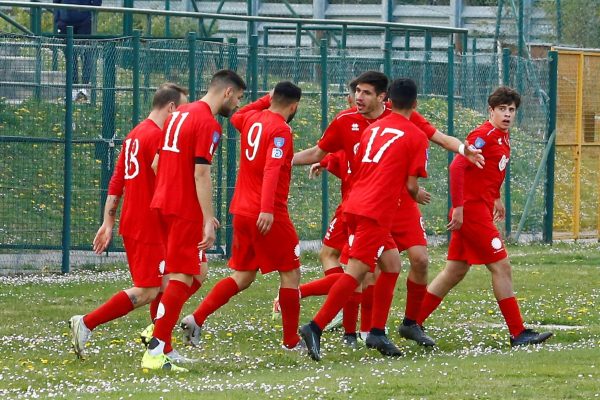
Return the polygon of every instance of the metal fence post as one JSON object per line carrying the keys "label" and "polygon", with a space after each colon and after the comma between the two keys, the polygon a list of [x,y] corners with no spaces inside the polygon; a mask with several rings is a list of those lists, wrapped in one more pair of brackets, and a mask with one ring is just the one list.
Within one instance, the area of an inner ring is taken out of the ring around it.
{"label": "metal fence post", "polygon": [[[170,17],[167,15],[165,18],[165,35],[166,37],[170,37],[171,36],[170,21]],[[168,11],[171,9],[170,6],[170,0],[166,0],[165,3],[165,10]]]}
{"label": "metal fence post", "polygon": [[[31,7],[30,16],[30,29],[36,36],[40,35],[42,30],[41,27],[41,15],[42,11],[40,7]],[[32,0],[29,2],[35,3],[39,3],[39,0]]]}
{"label": "metal fence post", "polygon": [[[320,58],[321,80],[321,131],[324,132],[328,125],[328,65],[327,61],[328,55],[328,41],[325,39],[321,39],[320,44]],[[321,236],[322,238],[327,231],[329,220],[329,209],[328,182],[327,171],[323,172],[321,181],[322,199],[322,213]]]}
{"label": "metal fence post", "polygon": [[34,97],[38,102],[41,98],[41,91],[42,69],[42,48],[41,37],[35,37],[35,55],[36,53],[35,62],[35,75],[34,80],[35,84],[34,91]]}
{"label": "metal fence post", "polygon": [[[123,14],[123,35],[127,36],[131,36],[132,35],[133,27],[133,15],[131,12],[127,12]],[[123,0],[123,7],[128,8],[134,8],[134,0]]]}
{"label": "metal fence post", "polygon": [[[512,217],[511,194],[511,163],[509,162],[506,167],[505,183],[504,200],[506,212],[505,215],[505,231],[506,237],[510,237],[512,230]],[[509,48],[504,48],[502,52],[502,81],[503,85],[508,86],[510,85],[510,60],[511,52]]]}
{"label": "metal fence post", "polygon": [[115,42],[109,41],[104,44],[103,53],[103,73],[102,96],[102,138],[105,140],[96,145],[96,158],[101,160],[101,174],[100,191],[101,189],[99,212],[100,221],[102,222],[104,206],[107,196],[107,190],[112,172],[113,165],[109,162],[114,151],[114,147],[109,147],[109,142],[113,139],[115,131],[116,95],[116,49]]}
{"label": "metal fence post", "polygon": [[257,100],[258,92],[258,35],[255,34],[250,36],[250,45],[248,51],[249,58],[248,62],[250,73],[250,77],[251,81],[249,87],[250,85],[251,97],[251,101]]}
{"label": "metal fence post", "polygon": [[384,43],[384,66],[383,64],[384,70],[384,74],[390,78],[391,78],[392,74],[392,39],[390,27],[386,27],[384,35],[385,36]]}
{"label": "metal fence post", "polygon": [[[268,61],[268,56],[266,53],[263,59],[263,68],[262,73],[263,77],[262,82],[262,89],[263,91],[267,91],[268,85],[268,72],[269,68]],[[265,53],[268,52],[268,45],[269,41],[268,39],[269,31],[268,27],[265,27],[263,33],[263,45],[264,49],[263,50]]]}
{"label": "metal fence post", "polygon": [[132,43],[133,51],[132,78],[133,94],[132,127],[137,125],[139,123],[140,113],[140,40],[141,32],[138,30],[134,30],[133,35],[133,39]]}
{"label": "metal fence post", "polygon": [[[227,134],[226,143],[227,161],[226,184],[227,188],[226,193],[226,252],[226,257],[229,258],[231,254],[231,249],[233,236],[232,215],[228,212],[233,196],[236,178],[237,152],[237,141],[235,129],[228,120],[227,127]],[[236,71],[238,62],[237,61],[238,54],[237,49],[237,38],[229,38],[228,41],[229,45],[228,52],[228,68]]]}
{"label": "metal fence post", "polygon": [[189,32],[187,36],[188,44],[188,67],[189,71],[188,82],[189,97],[189,101],[192,102],[196,100],[196,70],[195,66],[196,46],[196,32]]}
{"label": "metal fence post", "polygon": [[430,88],[432,76],[430,60],[431,60],[432,40],[431,32],[426,29],[425,34],[424,70],[423,85],[423,93],[426,95],[430,93]]}
{"label": "metal fence post", "polygon": [[471,78],[470,80],[473,93],[471,97],[471,107],[475,109],[479,106],[479,88],[478,83],[476,77],[477,65],[476,61],[477,43],[477,38],[473,36],[472,41],[472,49]]}
{"label": "metal fence post", "polygon": [[293,82],[297,84],[299,80],[300,62],[300,51],[301,43],[302,27],[299,23],[296,25],[295,46],[295,60],[293,68]]}
{"label": "metal fence post", "polygon": [[[548,156],[546,168],[546,177],[544,198],[545,210],[543,220],[544,224],[543,233],[543,241],[547,243],[552,243],[553,239],[553,221],[554,199],[555,153],[556,149],[554,137]],[[548,128],[545,136],[549,141],[556,128],[557,92],[558,58],[558,51],[549,51],[549,99]]]}
{"label": "metal fence post", "polygon": [[66,69],[65,100],[65,132],[64,155],[64,187],[62,241],[62,258],[61,273],[68,273],[70,268],[71,225],[72,174],[72,150],[73,128],[73,101],[72,97],[73,77],[74,52],[73,45],[73,27],[68,25],[67,30],[66,49],[65,53]]}
{"label": "metal fence post", "polygon": [[[447,97],[447,134],[450,136],[455,136],[454,131],[454,108],[455,110],[454,101],[455,86],[454,77],[454,45],[449,45],[447,51],[447,56],[448,70],[447,74],[448,78]],[[452,206],[450,191],[450,176],[449,167],[454,157],[454,153],[450,151],[447,152],[448,172],[447,182],[448,182],[447,208],[448,214]],[[447,238],[450,239],[450,231],[447,231]]]}

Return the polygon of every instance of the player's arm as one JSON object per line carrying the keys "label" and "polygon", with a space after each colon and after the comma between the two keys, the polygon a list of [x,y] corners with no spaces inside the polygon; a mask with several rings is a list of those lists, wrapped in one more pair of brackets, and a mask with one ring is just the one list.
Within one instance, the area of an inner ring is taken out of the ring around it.
{"label": "player's arm", "polygon": [[124,163],[125,153],[125,149],[122,147],[115,169],[108,186],[108,194],[104,209],[103,222],[101,226],[98,230],[93,240],[93,249],[96,254],[101,254],[109,245],[112,239],[113,231],[116,219],[116,214],[124,188],[124,177],[125,167]]}
{"label": "player's arm", "polygon": [[159,157],[159,153],[157,152],[154,157],[152,162],[151,167],[155,174],[156,176],[157,172]]}
{"label": "player's arm", "polygon": [[213,195],[212,190],[211,165],[207,162],[203,163],[196,163],[195,167],[194,176],[195,186],[197,198],[200,205],[203,216],[204,225],[203,230],[204,234],[203,239],[197,247],[201,250],[205,250],[213,246],[216,237],[215,228],[217,227],[215,223],[216,219],[214,215],[214,210],[212,202]]}
{"label": "player's arm", "polygon": [[468,166],[469,161],[464,157],[458,154],[454,159],[450,166],[450,193],[453,209],[451,219],[447,226],[448,230],[458,230],[462,227],[463,219],[464,189],[465,172]]}
{"label": "player's arm", "polygon": [[314,147],[307,149],[301,151],[294,154],[292,162],[292,165],[308,165],[320,162],[328,153],[323,150],[316,144]]}
{"label": "player's arm", "polygon": [[447,150],[463,155],[472,163],[482,169],[485,161],[480,149],[477,149],[473,146],[471,146],[467,143],[462,143],[458,138],[444,134],[438,130],[431,136],[430,140]]}
{"label": "player's arm", "polygon": [[312,164],[309,171],[309,178],[314,178],[320,176],[323,170],[324,169],[331,173],[340,179],[342,179],[342,169],[348,166],[342,165],[345,158],[341,152],[337,152],[335,153],[329,153],[319,162]]}
{"label": "player's arm", "polygon": [[230,119],[230,121],[235,128],[239,131],[242,132],[244,122],[249,113],[259,111],[269,108],[271,104],[271,94],[268,94],[255,101],[248,104],[236,111]]}
{"label": "player's arm", "polygon": [[419,185],[417,176],[409,176],[407,180],[406,186],[409,193],[414,200],[418,203],[424,205],[429,204],[431,200],[431,194],[427,192],[424,188]]}

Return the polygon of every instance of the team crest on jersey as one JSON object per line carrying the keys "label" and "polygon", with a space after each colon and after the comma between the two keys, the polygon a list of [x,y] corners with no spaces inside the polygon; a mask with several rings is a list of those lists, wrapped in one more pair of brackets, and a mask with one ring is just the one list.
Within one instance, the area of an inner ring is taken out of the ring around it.
{"label": "team crest on jersey", "polygon": [[477,137],[474,144],[476,149],[480,149],[483,148],[486,143],[485,140],[480,137]]}
{"label": "team crest on jersey", "polygon": [[353,123],[351,127],[351,130],[354,131],[359,131],[359,124],[357,123]]}
{"label": "team crest on jersey", "polygon": [[282,149],[278,148],[273,148],[272,151],[272,158],[276,159],[280,159],[283,157],[283,153]]}
{"label": "team crest on jersey", "polygon": [[214,130],[212,139],[213,143],[217,143],[219,141],[220,137],[220,133],[217,131],[215,131]]}
{"label": "team crest on jersey", "polygon": [[281,137],[275,137],[274,140],[274,145],[278,148],[280,148],[284,146],[285,142],[285,138]]}

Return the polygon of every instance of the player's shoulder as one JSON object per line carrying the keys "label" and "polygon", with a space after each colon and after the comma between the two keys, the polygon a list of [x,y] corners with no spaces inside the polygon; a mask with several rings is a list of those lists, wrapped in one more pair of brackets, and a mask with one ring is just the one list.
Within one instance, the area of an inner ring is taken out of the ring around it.
{"label": "player's shoulder", "polygon": [[467,140],[478,148],[482,148],[484,144],[488,141],[494,136],[500,132],[500,131],[493,126],[488,120],[471,131],[467,137]]}
{"label": "player's shoulder", "polygon": [[356,107],[353,107],[342,111],[338,113],[334,119],[334,121],[338,121],[355,120],[359,118],[361,118],[361,114],[358,111]]}

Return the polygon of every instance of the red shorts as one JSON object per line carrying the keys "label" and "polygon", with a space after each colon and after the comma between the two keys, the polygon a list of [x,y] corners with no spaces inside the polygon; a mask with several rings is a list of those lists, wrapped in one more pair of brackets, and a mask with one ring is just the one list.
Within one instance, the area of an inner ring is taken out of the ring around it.
{"label": "red shorts", "polygon": [[156,243],[150,244],[141,242],[137,240],[127,237],[123,237],[123,241],[130,270],[134,286],[142,288],[160,287],[162,282],[162,278],[165,268],[165,250],[163,244]]}
{"label": "red shorts", "polygon": [[388,228],[383,227],[374,220],[366,217],[346,213],[344,214],[348,228],[348,241],[344,248],[340,259],[341,263],[347,264],[348,260],[351,258],[357,259],[370,267],[370,272],[374,272],[377,262],[383,251],[395,249],[396,246]]}
{"label": "red shorts", "polygon": [[200,262],[206,262],[206,257],[203,251],[198,250],[198,244],[202,241],[203,235],[203,226],[202,221],[191,221],[170,215],[161,215],[161,223],[164,237],[166,241],[166,273],[179,273],[191,275],[196,275],[200,273]]}
{"label": "red shorts", "polygon": [[507,257],[507,253],[499,233],[493,222],[493,216],[492,212],[484,202],[469,202],[464,204],[463,224],[459,230],[452,232],[450,240],[447,259],[454,261],[465,261],[469,264],[489,264],[503,259]]}
{"label": "red shorts", "polygon": [[229,263],[231,269],[239,271],[254,271],[259,270],[264,274],[275,271],[283,272],[293,270],[300,267],[299,257],[300,253],[299,239],[290,218],[276,218],[267,234],[262,236],[256,225],[257,218],[240,215],[233,215],[233,226],[234,230],[232,248],[232,253]]}
{"label": "red shorts", "polygon": [[418,207],[411,208],[405,209],[399,209],[394,217],[391,233],[399,252],[403,251],[414,246],[427,246],[427,238],[424,226],[424,221],[418,208]]}
{"label": "red shorts", "polygon": [[330,223],[327,231],[323,239],[323,244],[327,246],[337,250],[341,252],[348,239],[347,226],[344,216],[341,210],[341,204],[336,210],[335,214]]}

